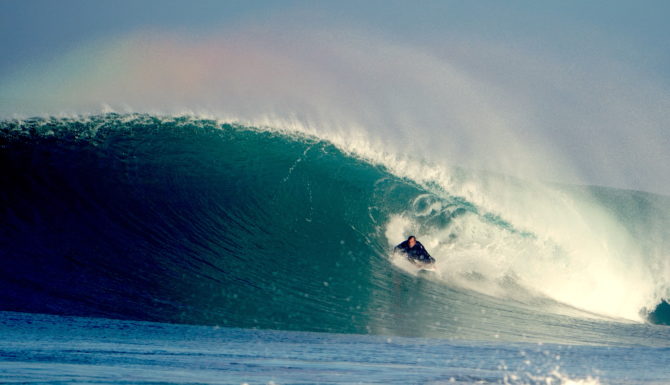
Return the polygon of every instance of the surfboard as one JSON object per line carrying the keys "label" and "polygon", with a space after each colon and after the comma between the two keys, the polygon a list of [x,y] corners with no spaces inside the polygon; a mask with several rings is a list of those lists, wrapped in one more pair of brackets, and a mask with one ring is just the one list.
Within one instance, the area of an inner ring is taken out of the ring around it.
{"label": "surfboard", "polygon": [[432,272],[436,271],[436,269],[435,264],[424,264],[426,265],[418,266],[417,265],[417,269],[420,271],[425,271]]}

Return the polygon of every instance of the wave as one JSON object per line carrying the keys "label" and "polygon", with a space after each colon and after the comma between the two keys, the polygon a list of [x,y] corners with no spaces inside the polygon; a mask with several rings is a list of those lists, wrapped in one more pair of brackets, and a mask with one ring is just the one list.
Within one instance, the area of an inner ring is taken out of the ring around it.
{"label": "wave", "polygon": [[[478,338],[556,338],[556,330],[545,326],[567,317],[631,320],[641,312],[649,320],[664,324],[662,310],[649,312],[668,292],[662,227],[670,222],[670,201],[656,195],[592,187],[538,186],[518,180],[462,170],[449,170],[449,181],[405,172],[396,164],[379,162],[317,137],[189,117],[107,114],[75,118],[40,118],[0,122],[2,225],[0,271],[0,308],[4,310],[275,329]],[[440,270],[431,274],[418,273],[390,255],[390,249],[410,234],[415,234],[438,260]],[[572,218],[597,218],[593,233],[575,240],[557,231],[566,227],[581,229],[585,223],[566,223],[566,206]],[[538,221],[538,206],[552,222]],[[546,207],[557,199],[564,203],[559,207]],[[576,241],[583,242],[584,250],[574,250]],[[624,239],[636,239],[634,250]],[[638,293],[626,293],[630,287],[640,288]],[[611,304],[625,304],[625,312]],[[590,286],[592,293],[578,292]]]}

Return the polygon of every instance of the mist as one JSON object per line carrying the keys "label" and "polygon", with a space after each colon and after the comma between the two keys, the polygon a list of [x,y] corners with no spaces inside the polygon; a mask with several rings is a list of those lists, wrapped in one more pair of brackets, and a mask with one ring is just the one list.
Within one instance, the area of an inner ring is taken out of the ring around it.
{"label": "mist", "polygon": [[87,114],[111,111],[190,114],[310,133],[355,149],[372,148],[377,152],[409,157],[444,166],[455,166],[553,182],[601,185],[669,194],[670,184],[663,176],[668,174],[670,136],[666,129],[670,106],[667,90],[649,74],[610,58],[590,54],[584,48],[578,57],[542,48],[450,33],[439,39],[415,44],[410,40],[397,40],[381,31],[354,25],[305,25],[287,28],[284,15],[241,26],[175,32],[154,28],[89,40],[59,55],[55,60],[16,71],[2,80],[0,114],[7,119],[41,115]]}

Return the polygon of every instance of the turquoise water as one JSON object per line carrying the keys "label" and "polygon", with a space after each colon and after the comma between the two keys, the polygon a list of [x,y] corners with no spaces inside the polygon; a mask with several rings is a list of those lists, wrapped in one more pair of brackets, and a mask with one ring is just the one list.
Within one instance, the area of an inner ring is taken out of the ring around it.
{"label": "turquoise water", "polygon": [[[0,308],[3,322],[2,369],[11,381],[65,382],[344,383],[475,383],[568,383],[573,379],[596,383],[661,383],[670,381],[665,372],[670,336],[666,300],[670,286],[666,230],[670,224],[670,198],[645,193],[586,186],[545,184],[394,157],[300,133],[188,117],[109,114],[74,118],[40,118],[0,122],[0,194],[2,225],[0,236]],[[439,263],[436,273],[419,273],[389,250],[410,234],[417,235]]]}

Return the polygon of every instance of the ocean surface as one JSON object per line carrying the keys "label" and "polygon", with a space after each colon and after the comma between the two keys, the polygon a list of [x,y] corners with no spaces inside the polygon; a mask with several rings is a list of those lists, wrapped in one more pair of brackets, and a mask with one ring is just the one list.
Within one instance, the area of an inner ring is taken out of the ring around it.
{"label": "ocean surface", "polygon": [[[106,114],[81,117],[52,117],[0,121],[0,381],[10,382],[64,383],[217,383],[244,384],[341,383],[670,384],[670,310],[670,263],[669,258],[670,198],[642,192],[526,181],[501,175],[429,164],[419,159],[407,159],[300,132],[249,126],[187,116],[160,116],[145,114]],[[438,261],[437,272],[418,272],[390,250],[409,235],[416,235]]]}
{"label": "ocean surface", "polygon": [[[225,328],[2,312],[0,316],[0,379],[10,383],[61,383],[118,384],[141,383],[284,384],[359,384],[363,383],[404,384],[668,384],[669,347],[548,344],[482,342],[384,336]],[[658,335],[669,337],[667,331]]]}

